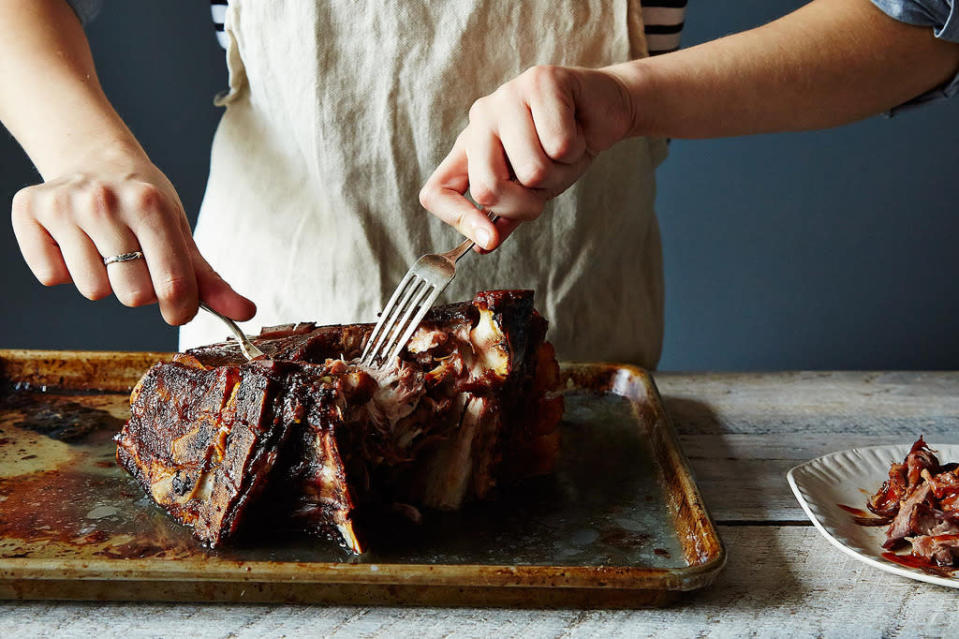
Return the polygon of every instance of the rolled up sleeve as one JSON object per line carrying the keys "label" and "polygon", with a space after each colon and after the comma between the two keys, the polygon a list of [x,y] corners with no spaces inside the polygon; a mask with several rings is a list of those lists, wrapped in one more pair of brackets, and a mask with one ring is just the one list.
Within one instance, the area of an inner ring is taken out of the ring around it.
{"label": "rolled up sleeve", "polygon": [[84,25],[91,21],[95,17],[102,7],[102,0],[66,0]]}
{"label": "rolled up sleeve", "polygon": [[[911,25],[930,27],[937,38],[959,43],[959,3],[955,0],[872,0],[873,4],[892,18]],[[951,97],[959,93],[959,73],[949,82],[925,93],[891,110],[889,115],[936,100]]]}

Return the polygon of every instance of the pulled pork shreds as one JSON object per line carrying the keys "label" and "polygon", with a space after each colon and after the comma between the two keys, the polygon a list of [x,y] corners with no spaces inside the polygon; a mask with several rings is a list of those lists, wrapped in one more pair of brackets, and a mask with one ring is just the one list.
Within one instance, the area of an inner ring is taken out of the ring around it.
{"label": "pulled pork shreds", "polygon": [[956,566],[959,559],[959,465],[953,463],[942,465],[920,436],[902,463],[893,463],[890,469],[889,478],[867,502],[867,507],[876,514],[891,519],[883,546],[888,550],[903,548],[910,544],[913,555],[939,566]]}
{"label": "pulled pork shreds", "polygon": [[[364,508],[382,508],[418,521],[420,507],[453,510],[469,500],[486,498],[495,486],[521,477],[551,472],[558,449],[557,426],[563,411],[555,352],[545,338],[547,323],[533,308],[532,291],[485,291],[471,301],[432,309],[399,356],[382,368],[364,366],[357,360],[373,325],[317,326],[307,323],[266,328],[253,340],[268,356],[247,363],[233,341],[194,349],[152,367],[131,394],[131,418],[117,437],[117,460],[159,505],[211,547],[232,537],[250,519],[295,523],[293,527],[334,538],[356,553],[364,550],[363,532],[357,524]],[[270,509],[270,517],[250,517],[251,506]]]}

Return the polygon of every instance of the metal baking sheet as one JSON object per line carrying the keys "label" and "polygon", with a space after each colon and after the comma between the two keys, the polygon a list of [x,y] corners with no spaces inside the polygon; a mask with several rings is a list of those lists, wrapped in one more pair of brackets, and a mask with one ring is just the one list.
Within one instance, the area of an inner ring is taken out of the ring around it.
{"label": "metal baking sheet", "polygon": [[344,603],[366,604],[630,607],[661,605],[712,582],[725,562],[725,551],[708,516],[650,375],[634,367],[606,364],[567,364],[563,366],[567,411],[561,426],[561,459],[557,473],[502,490],[496,500],[470,504],[458,513],[424,512],[423,523],[381,532],[372,539],[372,551],[353,557],[333,543],[291,531],[271,530],[248,536],[228,548],[210,551],[154,505],[115,462],[113,437],[128,416],[128,391],[143,371],[166,354],[28,351],[0,351],[4,391],[0,404],[0,599],[158,600]]}

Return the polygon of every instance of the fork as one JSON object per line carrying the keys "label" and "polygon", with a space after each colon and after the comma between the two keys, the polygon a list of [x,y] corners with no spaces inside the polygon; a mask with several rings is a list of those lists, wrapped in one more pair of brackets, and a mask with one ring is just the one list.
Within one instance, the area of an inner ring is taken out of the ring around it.
{"label": "fork", "polygon": [[203,303],[199,303],[199,307],[217,317],[224,322],[234,335],[239,344],[240,349],[243,354],[248,361],[266,354],[254,345],[233,320],[219,313]]}
{"label": "fork", "polygon": [[[381,313],[380,318],[369,337],[361,357],[361,363],[370,366],[382,357],[384,362],[391,361],[407,343],[427,312],[455,276],[456,263],[474,247],[474,241],[467,239],[452,250],[437,254],[428,254],[419,258],[407,272],[395,290]],[[499,216],[491,215],[490,220],[495,223]],[[389,354],[383,359],[384,352]]]}

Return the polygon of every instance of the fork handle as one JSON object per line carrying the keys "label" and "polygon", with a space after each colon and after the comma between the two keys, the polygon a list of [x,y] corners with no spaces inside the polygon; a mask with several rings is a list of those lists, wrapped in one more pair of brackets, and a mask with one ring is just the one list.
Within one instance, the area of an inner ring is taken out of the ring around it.
{"label": "fork handle", "polygon": [[471,239],[467,239],[455,248],[443,255],[456,263],[464,256],[475,246],[475,242]]}
{"label": "fork handle", "polygon": [[249,360],[251,360],[264,354],[261,350],[254,345],[233,320],[214,310],[205,304],[201,302],[199,308],[219,318],[229,329],[234,334],[243,355]]}

